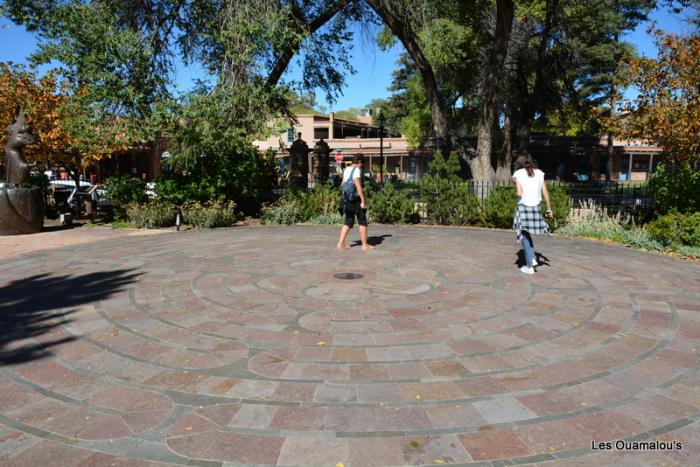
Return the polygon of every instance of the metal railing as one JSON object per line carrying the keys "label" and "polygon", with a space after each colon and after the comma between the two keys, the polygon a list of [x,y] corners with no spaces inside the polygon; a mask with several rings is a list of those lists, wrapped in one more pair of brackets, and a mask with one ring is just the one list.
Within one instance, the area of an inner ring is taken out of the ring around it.
{"label": "metal railing", "polygon": [[[593,181],[579,182],[547,181],[547,186],[552,190],[560,188],[565,190],[571,201],[573,208],[581,208],[586,204],[592,202],[604,208],[611,214],[620,213],[624,215],[630,215],[638,219],[643,219],[653,213],[655,202],[647,184],[643,182]],[[480,201],[485,201],[494,189],[500,187],[509,187],[514,189],[514,183],[509,181],[482,181],[469,180],[461,182],[469,186],[469,190]],[[417,202],[421,202],[420,181],[399,181],[394,183],[396,188],[409,191],[410,195],[415,198]],[[287,187],[279,187],[274,190],[275,199],[286,193]]]}

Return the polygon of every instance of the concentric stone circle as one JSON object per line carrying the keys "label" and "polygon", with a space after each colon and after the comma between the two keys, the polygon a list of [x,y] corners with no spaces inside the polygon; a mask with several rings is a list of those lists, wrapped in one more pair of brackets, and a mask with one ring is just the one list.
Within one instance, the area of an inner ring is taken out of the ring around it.
{"label": "concentric stone circle", "polygon": [[[535,240],[542,265],[534,277],[522,275],[515,266],[517,247],[510,232],[469,229],[372,226],[372,233],[383,236],[383,243],[373,252],[334,251],[335,228],[300,226],[295,227],[255,227],[173,233],[142,237],[112,236],[104,243],[96,230],[94,242],[14,256],[0,262],[0,311],[15,328],[2,336],[0,385],[0,450],[1,459],[24,465],[63,456],[75,463],[137,462],[206,465],[408,465],[549,463],[602,465],[619,463],[685,465],[700,457],[700,264],[582,240],[551,238]],[[618,440],[679,442],[684,448],[640,451],[592,450],[592,443]],[[363,276],[354,280],[337,279],[333,274],[351,272]]]}

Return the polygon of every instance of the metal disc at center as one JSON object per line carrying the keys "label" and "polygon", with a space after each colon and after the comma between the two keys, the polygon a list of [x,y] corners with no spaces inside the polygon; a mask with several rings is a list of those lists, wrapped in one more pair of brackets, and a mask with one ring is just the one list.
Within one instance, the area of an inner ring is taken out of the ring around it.
{"label": "metal disc at center", "polygon": [[340,272],[342,273],[337,273],[333,274],[333,277],[337,279],[346,280],[353,280],[362,278],[364,276],[361,274],[349,272]]}

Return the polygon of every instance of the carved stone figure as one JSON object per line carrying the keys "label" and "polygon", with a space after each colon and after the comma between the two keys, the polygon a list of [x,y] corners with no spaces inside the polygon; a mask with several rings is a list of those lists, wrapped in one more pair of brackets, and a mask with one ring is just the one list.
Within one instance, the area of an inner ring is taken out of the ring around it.
{"label": "carved stone figure", "polygon": [[289,150],[290,154],[290,187],[307,188],[308,186],[308,156],[311,151],[306,142],[301,139],[301,133],[297,133],[297,139],[292,144]]}
{"label": "carved stone figure", "polygon": [[0,235],[11,235],[35,233],[42,230],[44,217],[44,200],[43,191],[38,187],[27,188],[20,185],[28,180],[30,167],[23,156],[23,149],[28,145],[36,143],[36,138],[31,134],[22,110],[20,110],[15,122],[7,128],[11,135],[5,147],[6,184],[0,184]]}
{"label": "carved stone figure", "polygon": [[314,147],[313,172],[315,180],[322,182],[328,181],[329,175],[329,164],[331,148],[329,146],[322,138]]}

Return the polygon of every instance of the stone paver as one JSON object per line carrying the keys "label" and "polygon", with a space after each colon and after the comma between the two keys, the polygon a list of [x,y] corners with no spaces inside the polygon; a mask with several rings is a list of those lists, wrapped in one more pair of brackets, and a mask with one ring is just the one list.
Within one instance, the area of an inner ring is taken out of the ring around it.
{"label": "stone paver", "polygon": [[[700,462],[700,264],[582,240],[554,238],[537,240],[542,266],[534,277],[522,275],[515,266],[517,247],[510,232],[442,228],[373,226],[371,232],[385,237],[375,252],[335,252],[336,228],[298,226],[294,227],[241,227],[211,231],[141,232],[85,228],[0,239],[0,463],[10,465],[321,465],[370,466],[468,464],[481,465],[688,465]],[[616,441],[641,442],[645,450],[613,449]],[[355,281],[333,278],[339,271],[361,274]]]}

